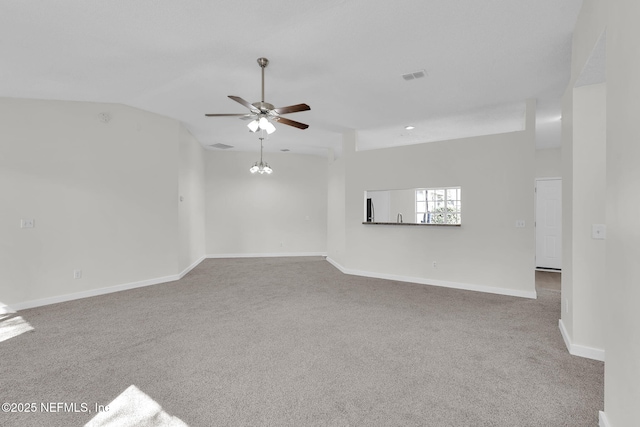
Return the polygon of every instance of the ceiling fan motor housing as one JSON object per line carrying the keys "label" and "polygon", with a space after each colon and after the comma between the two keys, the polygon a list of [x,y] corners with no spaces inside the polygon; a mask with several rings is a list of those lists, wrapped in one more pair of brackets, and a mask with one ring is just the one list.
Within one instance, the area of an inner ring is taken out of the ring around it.
{"label": "ceiling fan motor housing", "polygon": [[274,105],[271,104],[266,102],[260,101],[262,102],[256,102],[252,104],[255,107],[259,109],[262,113],[267,114],[270,110],[274,110],[275,109]]}

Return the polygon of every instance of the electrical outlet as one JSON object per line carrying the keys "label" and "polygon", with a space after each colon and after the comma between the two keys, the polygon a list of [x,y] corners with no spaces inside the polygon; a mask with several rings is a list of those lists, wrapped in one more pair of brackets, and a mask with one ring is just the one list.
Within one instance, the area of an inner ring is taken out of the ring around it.
{"label": "electrical outlet", "polygon": [[524,228],[526,223],[525,220],[516,220],[516,225],[515,223],[516,228]]}
{"label": "electrical outlet", "polygon": [[606,225],[604,224],[592,224],[592,239],[602,239],[602,240],[606,239]]}
{"label": "electrical outlet", "polygon": [[76,279],[80,279],[82,276],[82,270],[74,270],[73,273],[73,278]]}
{"label": "electrical outlet", "polygon": [[435,261],[433,261],[432,265],[434,269],[437,268],[437,262]]}
{"label": "electrical outlet", "polygon": [[33,219],[22,219],[21,222],[21,228],[34,228],[35,226],[35,220]]}

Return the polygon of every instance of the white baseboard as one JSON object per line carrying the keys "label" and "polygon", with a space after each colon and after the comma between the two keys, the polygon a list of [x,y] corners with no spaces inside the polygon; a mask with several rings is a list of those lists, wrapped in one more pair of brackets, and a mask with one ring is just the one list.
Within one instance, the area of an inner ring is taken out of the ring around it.
{"label": "white baseboard", "polygon": [[22,310],[79,299],[102,295],[121,291],[170,282],[179,280],[179,275],[171,275],[158,278],[129,283],[107,287],[83,291],[79,292],[51,297],[11,304],[11,308],[15,310]]}
{"label": "white baseboard", "polygon": [[311,252],[307,253],[271,253],[241,254],[223,254],[203,255],[184,270],[178,274],[112,286],[72,293],[11,304],[6,306],[0,307],[0,311],[12,312],[22,310],[69,301],[96,296],[127,290],[159,284],[176,281],[182,278],[206,258],[233,258],[256,257],[279,257],[302,256],[326,256],[326,252]]}
{"label": "white baseboard", "polygon": [[536,299],[537,295],[536,291],[522,291],[510,289],[493,287],[482,285],[455,282],[413,277],[364,271],[358,270],[348,269],[342,266],[327,256],[327,261],[333,265],[342,272],[346,274],[383,279],[406,282],[457,289],[474,291],[487,293]]}
{"label": "white baseboard", "polygon": [[202,256],[183,271],[176,275],[172,275],[123,284],[78,292],[51,297],[10,304],[9,308],[16,311],[80,299],[112,293],[127,290],[159,284],[176,281],[183,277],[205,259],[205,256]]}
{"label": "white baseboard", "polygon": [[571,355],[587,358],[604,362],[605,358],[605,350],[581,345],[572,343],[571,337],[570,337],[562,320],[563,319],[559,319],[559,328],[567,349]]}
{"label": "white baseboard", "polygon": [[207,257],[204,255],[194,262],[188,267],[184,270],[178,275],[179,279],[181,279],[187,274],[194,268],[202,262]]}
{"label": "white baseboard", "polygon": [[604,411],[599,411],[599,427],[612,427],[608,420],[608,419]]}
{"label": "white baseboard", "polygon": [[249,258],[272,257],[295,257],[318,256],[327,256],[327,252],[294,252],[290,253],[238,253],[216,254],[212,254],[206,255],[206,258]]}
{"label": "white baseboard", "polygon": [[[327,252],[298,252],[294,253],[252,253],[230,254],[210,254],[201,257],[179,274],[118,285],[51,297],[11,304],[8,308],[12,310],[21,310],[95,296],[142,287],[175,281],[181,279],[206,258],[242,258],[265,257],[284,257],[327,256]],[[491,287],[480,285],[470,284],[403,276],[370,272],[350,269],[345,268],[333,260],[327,257],[327,261],[346,274],[428,285],[496,294],[536,299],[537,295],[535,291],[530,292]]]}

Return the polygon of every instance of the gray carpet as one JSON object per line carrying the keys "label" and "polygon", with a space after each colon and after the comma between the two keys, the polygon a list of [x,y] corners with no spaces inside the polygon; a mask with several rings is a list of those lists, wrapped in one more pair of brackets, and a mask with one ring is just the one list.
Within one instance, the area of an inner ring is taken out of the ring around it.
{"label": "gray carpet", "polygon": [[[559,334],[560,292],[539,290],[539,299],[533,300],[344,275],[320,257],[296,258],[206,259],[181,281],[22,311],[22,315],[36,330],[0,343],[1,402],[85,402],[90,409],[96,404],[107,405],[132,385],[158,403],[165,412],[192,426],[597,426],[598,410],[603,409],[603,363],[569,355]],[[93,419],[94,412],[0,413],[0,426],[81,426]]]}

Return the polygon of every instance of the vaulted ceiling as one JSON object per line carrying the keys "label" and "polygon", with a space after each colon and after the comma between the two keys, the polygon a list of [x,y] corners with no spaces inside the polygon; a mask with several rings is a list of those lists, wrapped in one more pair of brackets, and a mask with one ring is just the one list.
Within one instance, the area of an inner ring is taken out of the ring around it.
{"label": "vaulted ceiling", "polygon": [[[180,1],[158,0],[93,0],[37,1],[5,0],[0,3],[0,96],[12,97],[121,103],[181,120],[204,147],[219,143],[233,146],[232,150],[258,150],[258,135],[249,132],[244,121],[233,118],[205,118],[204,113],[244,113],[248,110],[226,97],[233,94],[252,102],[260,101],[260,68],[255,59],[265,57],[271,61],[265,72],[265,100],[278,107],[301,103],[310,105],[311,111],[292,114],[286,117],[311,125],[305,131],[276,123],[277,130],[265,142],[265,152],[287,148],[294,152],[325,155],[329,149],[340,150],[342,132],[357,130],[360,150],[522,129],[525,99],[537,98],[538,146],[559,145],[560,98],[569,79],[572,34],[582,0],[407,0],[374,2],[365,0]],[[405,81],[403,75],[424,70],[424,77]]]}

